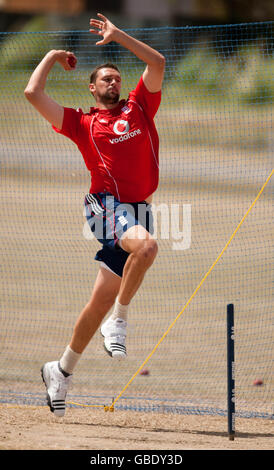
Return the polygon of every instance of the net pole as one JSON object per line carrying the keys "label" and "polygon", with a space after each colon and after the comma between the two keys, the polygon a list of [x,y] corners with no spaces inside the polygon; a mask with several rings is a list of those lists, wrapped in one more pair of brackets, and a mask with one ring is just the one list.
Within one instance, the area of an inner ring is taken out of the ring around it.
{"label": "net pole", "polygon": [[229,440],[234,440],[235,434],[235,354],[234,350],[235,346],[234,316],[234,304],[228,304],[227,307],[227,402],[228,430],[228,434]]}

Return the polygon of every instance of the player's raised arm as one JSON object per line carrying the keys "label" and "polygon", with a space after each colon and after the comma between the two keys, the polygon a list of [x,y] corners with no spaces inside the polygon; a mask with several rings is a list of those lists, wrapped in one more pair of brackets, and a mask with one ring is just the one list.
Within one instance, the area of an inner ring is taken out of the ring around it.
{"label": "player's raised arm", "polygon": [[150,92],[158,92],[161,88],[164,75],[165,63],[165,59],[163,55],[146,44],[130,36],[126,33],[118,28],[113,24],[102,14],[98,13],[99,19],[90,19],[90,25],[91,27],[90,32],[101,36],[104,38],[96,43],[98,45],[102,45],[107,44],[112,41],[116,42],[129,50],[141,60],[147,64],[147,66],[143,74],[144,83]]}
{"label": "player's raised arm", "polygon": [[77,60],[73,53],[61,50],[53,50],[48,52],[33,72],[27,85],[24,92],[27,99],[38,111],[42,116],[60,130],[62,127],[64,112],[64,108],[47,95],[44,90],[45,88],[47,77],[54,64],[58,61],[65,70],[72,70],[75,68]]}

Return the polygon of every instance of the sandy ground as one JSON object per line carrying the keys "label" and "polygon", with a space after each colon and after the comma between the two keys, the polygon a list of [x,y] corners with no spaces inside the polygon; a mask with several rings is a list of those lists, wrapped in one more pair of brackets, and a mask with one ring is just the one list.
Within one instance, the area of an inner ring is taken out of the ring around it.
{"label": "sandy ground", "polygon": [[234,441],[230,441],[227,434],[227,417],[187,415],[174,415],[132,412],[118,410],[113,413],[102,410],[92,410],[68,408],[64,418],[57,418],[49,412],[48,407],[16,407],[9,405],[2,405],[0,409],[1,426],[0,431],[0,450],[87,450],[91,451],[116,450],[227,450],[272,450],[274,446],[274,429],[273,420],[236,418],[236,433]]}

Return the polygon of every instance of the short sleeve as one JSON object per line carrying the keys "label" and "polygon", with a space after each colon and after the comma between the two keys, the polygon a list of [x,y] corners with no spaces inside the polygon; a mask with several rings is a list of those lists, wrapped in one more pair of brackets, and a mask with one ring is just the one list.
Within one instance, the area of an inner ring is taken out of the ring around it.
{"label": "short sleeve", "polygon": [[153,93],[148,90],[145,85],[143,79],[142,75],[135,89],[129,95],[129,99],[136,99],[137,102],[148,116],[153,119],[159,108],[161,100],[161,90],[157,92]]}
{"label": "short sleeve", "polygon": [[76,109],[64,107],[64,113],[63,124],[61,129],[59,129],[54,126],[51,127],[57,132],[71,139],[73,142],[78,143],[79,133],[79,131],[83,114],[82,110],[80,108],[76,110]]}

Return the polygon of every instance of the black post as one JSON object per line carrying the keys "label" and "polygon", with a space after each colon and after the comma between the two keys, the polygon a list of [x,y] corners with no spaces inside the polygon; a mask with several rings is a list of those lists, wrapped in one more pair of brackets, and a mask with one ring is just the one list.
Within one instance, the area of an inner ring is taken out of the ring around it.
{"label": "black post", "polygon": [[228,412],[228,432],[229,440],[234,440],[235,434],[235,369],[234,346],[235,342],[234,341],[235,334],[234,329],[234,304],[228,304],[227,307],[227,390]]}

